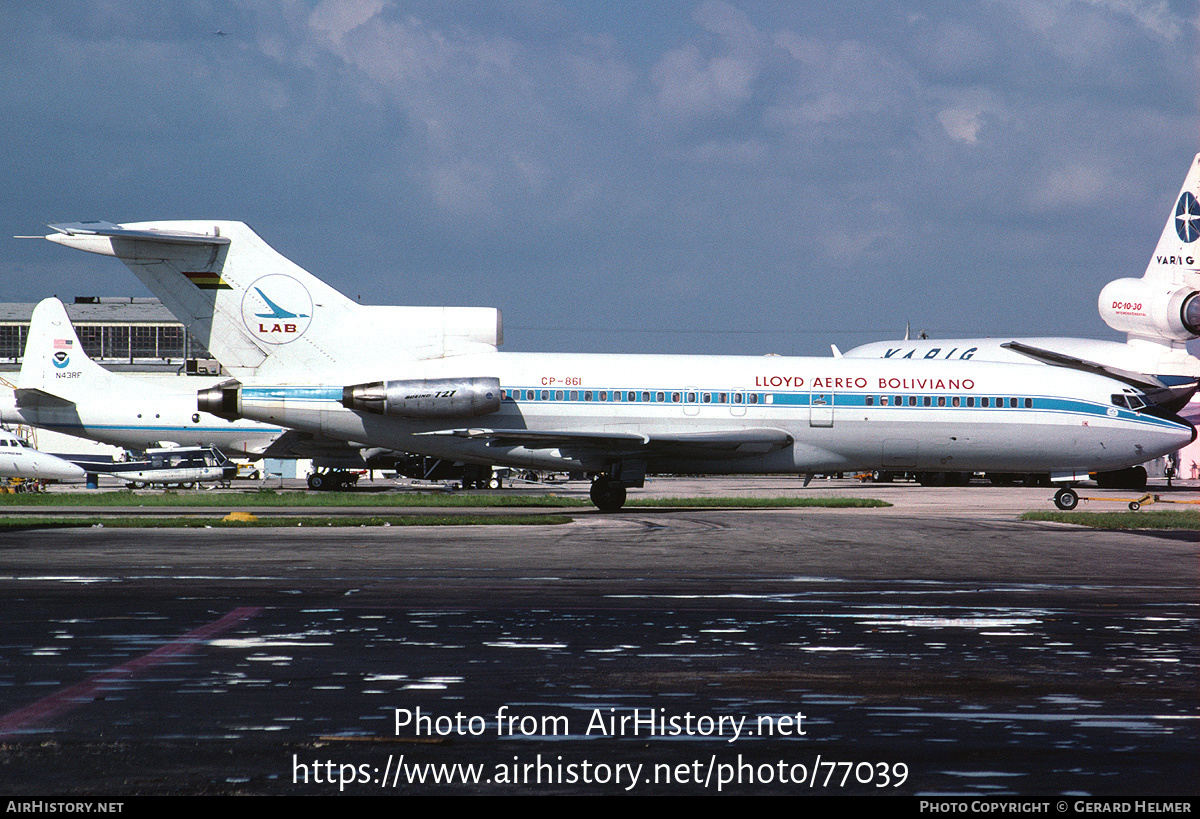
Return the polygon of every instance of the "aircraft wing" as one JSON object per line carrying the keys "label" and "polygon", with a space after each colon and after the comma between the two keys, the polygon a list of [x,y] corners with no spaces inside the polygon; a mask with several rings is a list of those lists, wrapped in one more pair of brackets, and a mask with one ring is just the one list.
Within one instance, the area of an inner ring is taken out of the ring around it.
{"label": "aircraft wing", "polygon": [[1168,384],[1156,376],[1133,372],[1018,342],[1014,341],[999,345],[1053,366],[1059,366],[1105,376],[1140,389],[1150,402],[1171,412],[1177,412],[1185,406],[1200,386],[1200,382],[1193,378],[1179,378],[1177,383]]}
{"label": "aircraft wing", "polygon": [[448,430],[424,434],[453,436],[487,441],[494,446],[521,446],[531,449],[579,447],[629,456],[638,454],[683,457],[737,457],[769,453],[784,448],[793,442],[792,435],[782,430],[766,428],[711,431],[691,433],[648,433],[473,429]]}

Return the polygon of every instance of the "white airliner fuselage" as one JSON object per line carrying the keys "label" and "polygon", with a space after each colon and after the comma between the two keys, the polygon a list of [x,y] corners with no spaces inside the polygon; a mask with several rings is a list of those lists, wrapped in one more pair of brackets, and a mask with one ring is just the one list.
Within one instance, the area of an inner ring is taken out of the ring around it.
{"label": "white airliner fuselage", "polygon": [[[273,250],[244,223],[191,221],[118,224],[99,222],[53,225],[55,243],[121,259],[210,350],[237,380],[199,392],[198,408],[224,418],[246,418],[347,441],[473,463],[591,472],[596,505],[613,510],[649,473],[806,473],[851,470],[1045,472],[1064,479],[1131,466],[1178,449],[1194,439],[1195,429],[1169,410],[1194,392],[1194,381],[1149,394],[1143,392],[1163,385],[1059,356],[1053,364],[987,362],[961,356],[949,360],[612,355],[502,354],[499,312],[482,308],[370,307],[357,304]],[[1178,282],[1141,289],[1129,284],[1121,292],[1154,308],[1136,327],[1146,336],[1161,322],[1172,332],[1193,333],[1200,296]],[[1200,156],[1184,187],[1200,185]]]}
{"label": "white airliner fuselage", "polygon": [[603,472],[616,461],[643,460],[649,472],[797,473],[876,468],[949,471],[1060,472],[1118,469],[1178,448],[1192,440],[1192,428],[1176,420],[1114,404],[1113,395],[1125,396],[1125,386],[1101,376],[1036,365],[954,362],[886,362],[782,357],[496,354],[417,362],[406,368],[405,378],[452,382],[485,373],[497,377],[504,393],[497,412],[476,418],[415,420],[346,409],[344,384],[242,385],[238,412],[243,416],[342,438],[461,460],[548,469],[570,469]]}

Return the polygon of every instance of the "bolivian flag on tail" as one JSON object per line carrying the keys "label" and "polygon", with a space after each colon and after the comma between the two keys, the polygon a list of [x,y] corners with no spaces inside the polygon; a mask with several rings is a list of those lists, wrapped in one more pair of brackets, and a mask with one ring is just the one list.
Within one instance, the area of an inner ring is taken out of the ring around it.
{"label": "bolivian flag on tail", "polygon": [[232,289],[230,285],[222,279],[218,273],[212,272],[184,272],[181,274],[188,279],[198,288],[204,290],[223,290]]}

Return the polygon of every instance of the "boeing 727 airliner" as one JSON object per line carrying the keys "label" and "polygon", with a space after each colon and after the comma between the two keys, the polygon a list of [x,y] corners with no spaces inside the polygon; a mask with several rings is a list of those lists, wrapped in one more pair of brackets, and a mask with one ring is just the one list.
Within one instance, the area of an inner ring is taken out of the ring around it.
{"label": "boeing 727 airliner", "polygon": [[1195,438],[1195,428],[1146,394],[1155,385],[1132,374],[1100,372],[1085,367],[951,360],[500,353],[499,311],[477,308],[360,306],[275,252],[244,223],[190,222],[53,224],[52,242],[122,259],[236,378],[199,393],[198,408],[225,418],[247,418],[339,439],[470,463],[592,473],[592,499],[602,510],[620,509],[629,487],[640,487],[649,473],[811,473],[850,470],[1046,472],[1063,481],[1127,467],[1179,449]]}

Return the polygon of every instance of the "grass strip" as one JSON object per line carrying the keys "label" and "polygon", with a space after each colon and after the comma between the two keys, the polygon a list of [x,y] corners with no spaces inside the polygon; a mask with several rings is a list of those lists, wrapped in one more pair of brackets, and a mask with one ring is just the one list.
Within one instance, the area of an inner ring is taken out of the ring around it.
{"label": "grass strip", "polygon": [[1103,529],[1155,529],[1162,530],[1169,529],[1200,530],[1200,511],[1186,510],[1158,510],[1154,511],[1087,512],[1077,511],[1068,512],[1060,511],[1033,511],[1022,514],[1021,520],[1058,522]]}
{"label": "grass strip", "polygon": [[412,515],[348,517],[269,516],[253,521],[224,521],[219,518],[195,516],[183,517],[139,517],[131,516],[100,519],[92,517],[48,517],[26,516],[0,518],[0,530],[76,528],[210,528],[217,529],[240,528],[348,528],[371,527],[495,525],[553,525],[569,523],[574,519],[566,515],[451,515]]}

